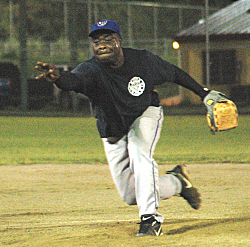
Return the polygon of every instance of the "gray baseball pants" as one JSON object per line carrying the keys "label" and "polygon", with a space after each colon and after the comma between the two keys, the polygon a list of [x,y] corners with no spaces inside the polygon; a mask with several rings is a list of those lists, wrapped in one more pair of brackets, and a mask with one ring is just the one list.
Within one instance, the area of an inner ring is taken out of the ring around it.
{"label": "gray baseball pants", "polygon": [[163,222],[163,216],[157,212],[160,200],[167,199],[181,192],[181,182],[173,175],[169,174],[159,177],[158,169],[158,165],[153,158],[154,150],[159,139],[163,121],[163,114],[162,107],[156,107],[150,106],[141,116],[137,118],[131,126],[130,130],[127,135],[114,144],[109,143],[106,138],[103,138],[103,142],[112,177],[120,195],[125,202],[130,205],[138,205],[140,218],[144,214],[153,214],[158,221]]}

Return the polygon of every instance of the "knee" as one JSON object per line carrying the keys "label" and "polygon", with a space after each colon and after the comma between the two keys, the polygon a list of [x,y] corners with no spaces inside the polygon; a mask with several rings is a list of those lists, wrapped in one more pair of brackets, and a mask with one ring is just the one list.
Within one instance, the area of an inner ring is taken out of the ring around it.
{"label": "knee", "polygon": [[127,195],[123,195],[121,196],[123,200],[123,201],[129,205],[136,205],[137,204],[135,196],[126,194]]}
{"label": "knee", "polygon": [[128,205],[137,205],[136,199],[135,198],[132,198],[124,200]]}

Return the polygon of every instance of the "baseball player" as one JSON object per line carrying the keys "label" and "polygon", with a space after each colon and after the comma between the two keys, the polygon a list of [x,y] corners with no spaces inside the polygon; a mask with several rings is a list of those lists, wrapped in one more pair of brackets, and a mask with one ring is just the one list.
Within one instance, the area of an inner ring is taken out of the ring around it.
{"label": "baseball player", "polygon": [[175,195],[180,195],[195,209],[199,209],[201,205],[201,200],[199,192],[192,184],[188,176],[185,165],[179,165],[160,178],[158,172],[158,165],[153,158],[154,150],[159,139],[163,120],[163,110],[159,103],[159,97],[153,86],[171,82],[182,86],[192,91],[203,99],[209,94],[210,90],[205,89],[186,73],[179,68],[146,50],[140,50],[122,47],[122,33],[118,24],[111,20],[103,20],[93,25],[89,35],[92,39],[94,56],[88,60],[78,65],[73,71],[60,74],[56,66],[48,63],[38,62],[35,68],[42,73],[37,78],[43,76],[49,81],[56,84],[61,89],[84,94],[90,98],[97,121],[97,127],[103,142],[112,177],[120,195],[125,202],[130,205],[137,205],[141,221],[139,230],[136,235],[140,237],[150,235],[158,236],[162,234],[161,224],[165,218],[157,211],[160,200],[167,199]]}

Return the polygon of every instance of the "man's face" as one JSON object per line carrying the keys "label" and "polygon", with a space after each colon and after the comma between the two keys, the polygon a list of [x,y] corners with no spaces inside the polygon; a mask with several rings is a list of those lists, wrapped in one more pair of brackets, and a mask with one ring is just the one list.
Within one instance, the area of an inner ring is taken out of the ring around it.
{"label": "man's face", "polygon": [[116,33],[112,33],[106,34],[98,34],[93,37],[93,46],[94,54],[102,63],[106,63],[112,65],[112,64],[116,64],[122,54],[121,43],[121,37]]}

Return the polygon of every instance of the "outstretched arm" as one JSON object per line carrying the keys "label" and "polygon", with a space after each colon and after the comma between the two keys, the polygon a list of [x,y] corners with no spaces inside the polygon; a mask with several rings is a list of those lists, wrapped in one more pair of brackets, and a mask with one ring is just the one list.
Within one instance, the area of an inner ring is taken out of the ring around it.
{"label": "outstretched arm", "polygon": [[204,103],[207,108],[207,118],[208,124],[210,128],[213,133],[220,131],[229,130],[238,127],[238,117],[237,108],[233,101],[229,99],[223,94],[217,91],[211,90],[204,88],[200,85],[190,76],[182,70],[175,66],[175,83],[185,87],[191,90],[195,93],[200,96]]}
{"label": "outstretched arm", "polygon": [[175,78],[174,82],[179,85],[184,87],[192,91],[201,97],[202,101],[204,99],[206,95],[211,91],[206,88],[204,88],[199,84],[189,75],[186,72],[179,68],[175,66]]}
{"label": "outstretched arm", "polygon": [[36,77],[36,79],[39,79],[43,77],[48,81],[54,83],[60,88],[66,91],[70,91],[72,90],[78,92],[85,93],[85,84],[81,84],[80,81],[76,75],[67,71],[68,72],[63,72],[60,74],[59,70],[55,65],[47,63],[39,62],[38,61],[35,67],[41,74]]}

